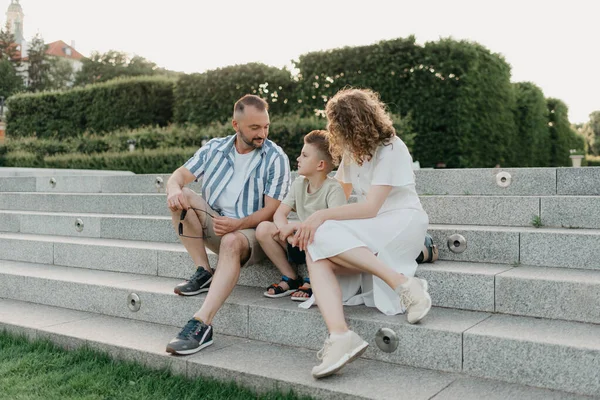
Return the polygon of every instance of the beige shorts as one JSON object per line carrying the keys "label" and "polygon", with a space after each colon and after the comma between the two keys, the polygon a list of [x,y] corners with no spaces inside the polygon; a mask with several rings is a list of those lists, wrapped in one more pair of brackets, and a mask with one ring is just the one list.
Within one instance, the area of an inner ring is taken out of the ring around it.
{"label": "beige shorts", "polygon": [[[256,238],[256,229],[253,228],[249,229],[244,229],[235,232],[238,232],[245,236],[248,242],[250,253],[249,257],[245,260],[241,260],[242,264],[242,267],[253,265],[266,258],[266,256],[262,248]],[[222,236],[217,236],[214,231],[212,220],[212,218],[206,218],[206,231],[205,233],[208,237],[204,239],[205,245],[212,251],[217,254],[219,254]],[[208,211],[214,216],[218,216],[219,213],[207,205]]]}

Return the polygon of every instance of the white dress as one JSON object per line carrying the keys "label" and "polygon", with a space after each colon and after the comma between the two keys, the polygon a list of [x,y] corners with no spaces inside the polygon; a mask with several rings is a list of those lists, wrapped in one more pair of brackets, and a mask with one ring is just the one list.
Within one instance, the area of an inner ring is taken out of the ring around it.
{"label": "white dress", "polygon": [[[313,243],[307,247],[311,257],[315,261],[331,257],[357,247],[367,247],[385,264],[407,276],[414,276],[417,266],[416,259],[422,249],[428,225],[428,216],[422,207],[415,188],[415,178],[412,168],[412,158],[405,144],[397,136],[387,145],[379,145],[371,161],[365,161],[361,167],[348,157],[343,157],[335,178],[343,182],[352,184],[360,202],[364,201],[371,185],[389,185],[393,188],[375,218],[337,221],[331,220],[327,221],[317,229]],[[385,315],[395,315],[405,311],[397,294],[384,281],[370,274],[365,273],[349,276],[337,276],[341,287],[344,306],[364,304],[370,307],[376,307]],[[303,309],[313,305],[315,301],[314,296],[300,305]]]}

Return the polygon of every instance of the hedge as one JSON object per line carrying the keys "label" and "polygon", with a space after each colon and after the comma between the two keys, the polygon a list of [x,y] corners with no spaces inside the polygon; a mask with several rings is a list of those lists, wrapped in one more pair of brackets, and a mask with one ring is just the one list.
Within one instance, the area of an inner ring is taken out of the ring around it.
{"label": "hedge", "polygon": [[296,100],[295,95],[295,84],[289,71],[257,63],[231,66],[196,74],[186,75],[180,78],[175,87],[174,121],[178,123],[191,123],[201,125],[208,124],[215,121],[225,123],[231,119],[234,104],[239,98],[248,93],[257,95],[264,98],[268,101],[272,115],[279,115],[288,113]]}
{"label": "hedge", "polygon": [[8,99],[7,137],[35,136],[39,138],[57,138],[61,139],[77,136],[85,132],[103,133],[120,128],[134,128],[145,125],[155,125],[164,126],[171,122],[173,110],[173,90],[174,80],[162,77],[142,77],[138,78],[117,79],[112,81],[64,91],[43,92],[32,94],[18,94]]}
{"label": "hedge", "polygon": [[27,167],[50,168],[127,170],[138,174],[157,173],[171,173],[191,157],[197,149],[196,147],[187,147],[183,148],[176,148],[149,150],[129,152],[110,152],[87,155],[83,154],[64,154],[40,158],[36,154],[21,151],[7,154],[3,157],[5,166],[14,167]]}
{"label": "hedge", "polygon": [[[193,125],[178,125],[174,124],[167,127],[145,127],[132,130],[118,130],[102,136],[91,134],[86,134],[80,137],[61,140],[55,139],[37,139],[33,137],[19,138],[8,138],[4,145],[0,145],[0,156],[4,154],[25,153],[34,155],[40,159],[49,156],[72,153],[87,154],[110,152],[115,153],[127,151],[129,146],[128,141],[134,139],[136,151],[188,147],[199,148],[204,140],[216,137],[223,137],[234,133],[230,123],[214,123],[208,126],[200,127]],[[290,159],[291,164],[295,167],[297,158],[303,145],[303,137],[309,132],[316,129],[325,129],[326,119],[317,116],[303,117],[288,115],[280,118],[275,118],[270,127],[269,138],[282,147]],[[392,116],[397,132],[411,150],[414,140],[414,136],[412,132],[410,118],[401,118],[397,116]]]}
{"label": "hedge", "polygon": [[514,149],[516,157],[515,166],[524,167],[544,167],[549,165],[551,148],[550,133],[548,128],[549,114],[545,98],[541,89],[531,82],[521,82],[513,84],[516,96],[515,122],[517,127],[519,140]]}
{"label": "hedge", "polygon": [[515,105],[514,93],[510,81],[510,67],[502,57],[475,43],[446,39],[418,46],[412,36],[406,39],[383,41],[370,46],[348,47],[302,55],[296,63],[299,72],[299,95],[305,112],[323,108],[326,101],[340,89],[347,86],[370,88],[380,93],[382,99],[388,106],[391,112],[404,116],[410,113],[415,134],[414,156],[425,168],[442,162],[448,167],[490,167],[500,163],[507,166],[515,162],[516,157],[511,152],[516,140],[516,130],[513,112]]}

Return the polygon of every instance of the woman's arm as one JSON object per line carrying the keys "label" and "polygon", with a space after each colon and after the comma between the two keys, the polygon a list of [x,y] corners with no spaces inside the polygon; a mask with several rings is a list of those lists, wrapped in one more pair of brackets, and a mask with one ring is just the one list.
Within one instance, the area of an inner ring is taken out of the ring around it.
{"label": "woman's arm", "polygon": [[300,225],[294,238],[298,244],[298,246],[301,250],[305,250],[308,245],[312,243],[317,228],[327,220],[338,220],[361,219],[371,218],[375,217],[378,213],[390,192],[393,186],[383,185],[372,185],[369,191],[365,202],[345,205],[338,207],[321,210],[314,213],[304,221]]}

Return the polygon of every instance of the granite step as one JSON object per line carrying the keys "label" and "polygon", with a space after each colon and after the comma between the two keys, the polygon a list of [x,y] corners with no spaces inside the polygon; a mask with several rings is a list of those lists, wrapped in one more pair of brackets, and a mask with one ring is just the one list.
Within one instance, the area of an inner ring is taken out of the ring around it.
{"label": "granite step", "polygon": [[171,217],[165,216],[136,215],[116,214],[88,213],[53,212],[23,211],[14,211],[0,210],[0,232],[14,232],[49,235],[136,240],[173,243],[178,241],[178,237],[172,226]]}
{"label": "granite step", "polygon": [[[440,260],[512,264],[521,264],[582,269],[600,269],[600,230],[591,229],[541,228],[458,225],[439,225],[433,224],[428,228],[440,250]],[[15,232],[35,234],[132,240],[173,243],[178,241],[169,216],[164,216],[82,213],[74,213],[22,211],[13,211],[1,210],[0,215],[0,232]],[[466,250],[461,253],[454,253],[448,246],[448,239],[455,234],[461,234],[466,240]],[[78,218],[83,224],[83,229],[77,230]]]}
{"label": "granite step", "polygon": [[[381,399],[442,400],[455,399],[472,400],[484,398],[491,400],[526,398],[533,400],[583,400],[591,397],[486,379],[470,377],[464,374],[442,372],[391,364],[374,360],[360,359],[345,367],[340,373],[323,380],[314,380],[310,375],[310,368],[317,363],[314,351],[219,334],[215,335],[215,344],[197,354],[185,357],[173,357],[164,352],[165,344],[178,333],[177,328],[160,324],[150,323],[17,301],[0,299],[0,328],[18,334],[23,334],[33,339],[47,339],[67,349],[74,349],[84,345],[107,353],[115,359],[135,361],[155,369],[166,368],[176,374],[193,378],[200,376],[215,378],[227,382],[234,380],[260,392],[276,389],[285,392],[292,389],[295,393],[325,399]],[[289,366],[290,360],[294,360],[293,366]]]}
{"label": "granite step", "polygon": [[[600,270],[600,230],[594,229],[585,229],[517,227],[484,226],[462,225],[441,225],[431,224],[428,229],[439,249],[440,260],[497,263],[516,265],[520,264],[564,268],[587,269]],[[456,234],[461,235],[466,241],[466,249],[459,253],[452,251],[460,243],[449,238]]]}
{"label": "granite step", "polygon": [[600,214],[595,211],[600,208],[600,197],[596,196],[449,196],[428,196],[420,195],[421,203],[428,214],[430,224],[508,226],[530,227],[540,224],[545,227],[581,228],[596,229],[600,228]]}
{"label": "granite step", "polygon": [[72,213],[84,213],[165,216],[169,217],[170,213],[166,205],[166,194],[138,193],[121,193],[117,194],[105,193],[57,193],[35,192],[0,192],[0,210],[15,211],[55,212]]}
{"label": "granite step", "polygon": [[[434,306],[468,310],[504,313],[600,323],[600,313],[596,307],[581,307],[581,304],[594,304],[599,302],[600,272],[592,270],[585,270],[528,266],[515,267],[505,264],[438,261],[433,264],[419,264],[416,275],[428,280]],[[190,276],[195,267],[182,244],[175,244],[106,239],[79,238],[9,233],[0,233],[0,259],[4,260],[43,264],[171,278],[184,279]],[[242,270],[238,285],[264,288],[280,279],[280,274],[268,259]],[[209,251],[209,260],[212,266],[216,266],[218,256]],[[302,265],[299,270],[301,276],[308,276],[306,266]]]}
{"label": "granite step", "polygon": [[[419,194],[430,195],[450,195],[527,196],[572,195],[580,196],[600,195],[600,167],[588,167],[586,168],[524,168],[452,169],[420,170],[415,171],[417,190]],[[151,193],[164,192],[164,185],[171,174],[147,174],[116,176],[85,176],[54,174],[45,171],[42,176],[0,177],[0,191],[34,191],[120,193]],[[199,187],[199,183],[193,183],[192,187]],[[294,172],[293,177],[298,175]]]}
{"label": "granite step", "polygon": [[[184,297],[175,295],[172,288],[181,280],[159,277],[7,261],[0,261],[0,298],[23,301],[136,320],[180,327],[199,309],[205,296]],[[489,313],[441,308],[434,308],[425,320],[416,325],[407,324],[405,316],[386,316],[374,309],[358,306],[346,308],[347,318],[354,329],[373,345],[365,354],[366,358],[452,372],[460,371],[462,367],[462,332],[489,317]],[[214,325],[218,333],[316,350],[322,346],[326,332],[324,323],[316,306],[306,311],[288,298],[274,299],[265,298],[262,294],[264,289],[237,285],[234,291],[215,318]],[[394,330],[403,340],[397,351],[393,353],[384,353],[374,343],[376,332],[383,327]],[[139,311],[131,311],[129,297],[133,292],[138,297]],[[422,350],[423,345],[427,343],[427,351]]]}
{"label": "granite step", "polygon": [[[140,174],[138,175],[117,175],[95,176],[61,175],[32,176],[24,177],[0,177],[0,192],[45,192],[68,193],[164,193],[166,183],[171,174]],[[191,189],[197,190],[201,187],[198,182],[190,184]]]}
{"label": "granite step", "polygon": [[[431,224],[506,226],[531,227],[536,222],[548,227],[583,228],[600,229],[600,216],[594,212],[600,205],[600,196],[459,196],[421,195],[421,202],[428,215]],[[59,212],[169,216],[170,213],[166,206],[166,195],[162,193],[61,193],[39,192],[0,192],[0,210],[50,212]]]}

